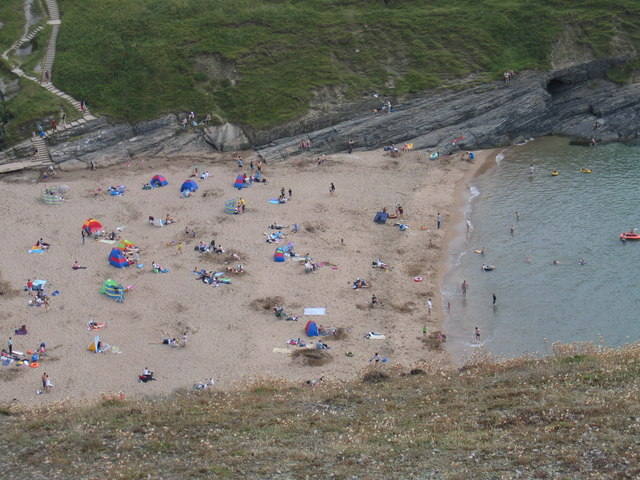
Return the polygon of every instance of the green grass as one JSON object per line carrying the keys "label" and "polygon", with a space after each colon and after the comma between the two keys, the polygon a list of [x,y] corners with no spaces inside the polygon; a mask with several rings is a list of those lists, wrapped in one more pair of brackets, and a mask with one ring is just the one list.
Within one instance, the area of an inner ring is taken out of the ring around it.
{"label": "green grass", "polygon": [[[481,74],[483,79],[499,78],[504,69],[546,69],[551,45],[565,25],[581,26],[586,40],[599,56],[612,53],[611,37],[618,34],[636,47],[640,47],[640,5],[628,0],[591,0],[586,2],[506,0],[444,2],[419,0],[391,1],[389,8],[381,1],[331,0],[281,0],[269,2],[254,0],[139,0],[123,4],[122,0],[60,0],[64,21],[59,40],[56,74],[61,87],[77,97],[88,98],[94,110],[125,120],[147,119],[168,111],[216,112],[231,121],[262,128],[295,119],[308,111],[312,91],[324,87],[336,88],[352,100],[367,92],[401,95],[440,86],[472,74]],[[229,69],[221,75],[196,66],[216,57]]]}
{"label": "green grass", "polygon": [[[309,111],[314,92],[327,92],[321,102],[350,101],[372,92],[399,97],[434,88],[457,88],[501,78],[503,70],[548,69],[551,48],[561,32],[570,26],[598,57],[640,49],[640,2],[628,0],[589,0],[585,1],[473,0],[390,0],[389,6],[378,0],[59,0],[62,22],[53,74],[56,85],[76,98],[87,100],[95,113],[130,122],[153,118],[165,113],[193,110],[203,117],[208,111],[234,123],[261,129],[297,119]],[[6,24],[0,31],[0,46],[10,44],[20,36],[23,22],[21,0],[5,0],[0,6],[0,19]],[[23,110],[37,115],[50,111],[50,104],[27,106],[29,102],[43,100],[27,89],[18,102]],[[613,69],[609,78],[622,83],[637,77],[637,63]],[[42,58],[43,48],[24,61],[24,68],[30,72]],[[28,119],[20,112],[18,126],[9,126],[13,140]],[[36,40],[44,48],[48,35],[43,32]]]}
{"label": "green grass", "polygon": [[23,0],[3,0],[0,4],[0,21],[5,25],[0,30],[0,52],[4,52],[6,50],[17,40],[21,37],[24,24],[25,23],[23,7]]}
{"label": "green grass", "polygon": [[5,133],[4,144],[10,145],[30,136],[36,128],[36,124],[43,119],[54,117],[59,121],[61,109],[66,112],[68,122],[78,119],[80,115],[67,101],[56,96],[27,80],[20,80],[20,94],[7,101],[6,106],[9,116],[9,122]]}
{"label": "green grass", "polygon": [[316,471],[321,479],[332,473],[337,478],[429,478],[429,472],[440,471],[436,478],[510,478],[519,469],[523,478],[637,478],[640,473],[637,451],[640,377],[640,344],[614,350],[588,345],[554,346],[555,355],[541,359],[526,358],[497,362],[484,359],[460,371],[454,368],[435,371],[424,365],[425,375],[411,376],[401,367],[386,369],[388,380],[374,384],[360,380],[310,387],[267,379],[234,393],[182,392],[163,400],[130,400],[110,396],[92,403],[63,404],[33,409],[12,405],[3,406],[0,434],[0,461],[16,475],[85,478],[94,478],[96,465],[100,465],[101,475],[110,478],[281,478],[304,478]]}

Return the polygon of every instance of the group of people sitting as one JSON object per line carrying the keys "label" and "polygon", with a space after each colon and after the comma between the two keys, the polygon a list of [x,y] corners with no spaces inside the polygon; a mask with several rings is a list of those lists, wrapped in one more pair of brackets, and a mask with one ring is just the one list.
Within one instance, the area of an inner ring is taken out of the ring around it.
{"label": "group of people sitting", "polygon": [[289,314],[284,311],[284,307],[277,304],[276,304],[273,309],[275,314],[277,318],[285,318],[286,321],[295,321],[299,320],[300,316],[298,315],[293,314]]}
{"label": "group of people sitting", "polygon": [[142,383],[146,383],[153,380],[157,380],[154,377],[154,373],[148,370],[148,367],[145,367],[142,374],[139,375],[138,381]]}
{"label": "group of people sitting", "polygon": [[163,340],[162,344],[164,345],[168,345],[174,347],[179,347],[181,346],[179,340],[175,338],[163,338]]}
{"label": "group of people sitting", "polygon": [[199,272],[193,272],[198,274],[198,280],[202,280],[203,283],[211,285],[217,286],[222,283],[214,273],[213,271],[208,271],[202,270]]}
{"label": "group of people sitting", "polygon": [[365,288],[369,288],[370,286],[368,283],[360,278],[357,278],[356,281],[353,282],[353,284],[352,288],[357,290],[358,289]]}
{"label": "group of people sitting", "polygon": [[229,273],[239,274],[244,273],[244,268],[242,264],[238,263],[235,267],[225,267],[225,271]]}
{"label": "group of people sitting", "polygon": [[50,244],[44,241],[43,238],[41,238],[35,243],[34,247],[37,249],[46,250],[50,247]]}
{"label": "group of people sitting", "polygon": [[169,270],[165,268],[158,263],[154,262],[152,262],[152,268],[154,273],[167,273]]}

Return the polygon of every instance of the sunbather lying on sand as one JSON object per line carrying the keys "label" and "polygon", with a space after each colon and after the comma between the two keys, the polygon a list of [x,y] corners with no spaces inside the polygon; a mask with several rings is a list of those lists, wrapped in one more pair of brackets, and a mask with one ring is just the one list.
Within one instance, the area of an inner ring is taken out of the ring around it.
{"label": "sunbather lying on sand", "polygon": [[359,278],[357,278],[357,279],[353,284],[353,289],[369,288],[370,286],[368,283],[363,280]]}
{"label": "sunbather lying on sand", "polygon": [[389,268],[389,265],[384,263],[378,258],[377,260],[373,262],[373,266],[376,268],[381,268],[385,269]]}

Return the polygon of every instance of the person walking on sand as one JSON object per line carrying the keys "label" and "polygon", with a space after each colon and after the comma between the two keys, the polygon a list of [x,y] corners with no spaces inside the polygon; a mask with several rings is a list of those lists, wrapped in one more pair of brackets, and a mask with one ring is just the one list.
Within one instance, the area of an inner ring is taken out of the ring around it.
{"label": "person walking on sand", "polygon": [[497,300],[497,298],[494,292],[492,295],[492,304],[495,305]]}
{"label": "person walking on sand", "polygon": [[43,391],[46,391],[47,387],[47,384],[48,376],[46,372],[44,372],[41,378],[42,383],[42,387]]}
{"label": "person walking on sand", "polygon": [[426,303],[428,310],[429,315],[431,315],[432,309],[432,300],[433,299],[429,298]]}
{"label": "person walking on sand", "polygon": [[351,154],[352,154],[353,148],[355,144],[355,141],[351,138],[349,138],[348,143],[348,153]]}
{"label": "person walking on sand", "polygon": [[330,194],[335,194],[336,189],[334,183],[331,183],[330,186]]}
{"label": "person walking on sand", "polygon": [[424,325],[422,329],[423,336],[426,336],[428,333],[428,329],[427,325]]}
{"label": "person walking on sand", "polygon": [[442,217],[440,213],[438,211],[437,216],[437,229],[440,229],[441,227],[442,221]]}
{"label": "person walking on sand", "polygon": [[8,342],[8,347],[9,355],[12,355],[12,351],[13,347],[12,337],[9,337]]}
{"label": "person walking on sand", "polygon": [[376,352],[373,357],[369,360],[371,364],[372,362],[375,363],[376,367],[379,364],[380,360],[379,354]]}
{"label": "person walking on sand", "polygon": [[466,296],[467,291],[468,287],[468,284],[466,280],[464,280],[461,287],[462,289],[462,294]]}
{"label": "person walking on sand", "polygon": [[481,343],[480,342],[481,333],[478,327],[476,325],[475,330],[475,338],[477,343]]}

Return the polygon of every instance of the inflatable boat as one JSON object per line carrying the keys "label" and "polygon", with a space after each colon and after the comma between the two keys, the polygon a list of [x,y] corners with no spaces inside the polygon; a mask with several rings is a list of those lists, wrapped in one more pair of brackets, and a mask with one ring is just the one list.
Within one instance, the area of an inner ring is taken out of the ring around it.
{"label": "inflatable boat", "polygon": [[640,234],[637,233],[634,228],[634,230],[620,234],[619,238],[622,240],[640,240]]}

